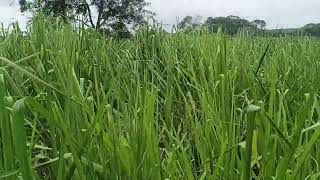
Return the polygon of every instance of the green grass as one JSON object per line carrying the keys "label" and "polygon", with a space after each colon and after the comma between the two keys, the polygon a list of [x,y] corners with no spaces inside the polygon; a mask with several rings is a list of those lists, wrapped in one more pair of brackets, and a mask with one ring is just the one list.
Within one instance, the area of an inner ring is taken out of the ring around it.
{"label": "green grass", "polygon": [[24,35],[17,26],[11,31],[1,30],[0,42],[0,178],[11,179],[180,179],[318,179],[320,175],[319,165],[320,161],[319,91],[320,85],[320,40],[307,37],[254,37],[241,33],[234,37],[227,37],[220,32],[216,34],[209,34],[202,32],[167,34],[156,28],[145,28],[136,33],[134,38],[126,41],[110,38],[104,38],[94,32],[83,29],[74,30],[71,26],[37,19]]}

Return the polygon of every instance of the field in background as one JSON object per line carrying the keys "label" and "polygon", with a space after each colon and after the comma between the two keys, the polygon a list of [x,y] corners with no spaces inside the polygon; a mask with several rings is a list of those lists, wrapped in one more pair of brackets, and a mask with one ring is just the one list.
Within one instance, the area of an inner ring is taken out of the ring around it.
{"label": "field in background", "polygon": [[126,41],[102,37],[95,33],[87,30],[76,30],[66,25],[54,24],[42,20],[35,22],[24,36],[17,28],[10,33],[3,30],[0,43],[0,178],[12,180],[22,177],[26,179],[240,179],[248,180],[252,177],[263,179],[319,179],[320,148],[319,95],[320,81],[320,41],[306,37],[281,37],[277,38],[253,37],[241,34],[231,38],[220,33],[213,35],[197,32],[186,34],[182,33],[168,34],[156,29],[144,29],[138,32],[133,39]]}

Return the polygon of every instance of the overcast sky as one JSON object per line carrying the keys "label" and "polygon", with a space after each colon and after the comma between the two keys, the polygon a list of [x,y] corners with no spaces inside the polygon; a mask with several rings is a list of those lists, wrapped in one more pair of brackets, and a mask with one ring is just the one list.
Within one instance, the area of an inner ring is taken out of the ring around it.
{"label": "overcast sky", "polygon": [[[311,22],[320,23],[320,0],[148,0],[151,4],[150,9],[157,14],[157,18],[163,23],[173,25],[179,18],[180,20],[187,15],[199,15],[205,18],[212,15],[214,17],[219,16],[236,15],[251,20],[260,18],[266,20],[269,28],[276,28],[299,27]],[[17,21],[21,23],[25,23],[26,18],[19,13],[19,9],[16,5],[11,7],[9,3],[15,0],[0,0],[0,22],[7,24],[10,22]]]}

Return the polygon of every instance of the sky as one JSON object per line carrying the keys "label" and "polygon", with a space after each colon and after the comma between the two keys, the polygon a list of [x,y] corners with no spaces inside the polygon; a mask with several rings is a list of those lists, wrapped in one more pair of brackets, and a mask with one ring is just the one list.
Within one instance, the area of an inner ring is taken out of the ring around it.
{"label": "sky", "polygon": [[[5,27],[9,25],[10,23],[15,22],[19,22],[23,28],[25,26],[27,19],[27,17],[21,14],[19,8],[19,6],[10,4],[15,0],[0,0],[0,23],[3,23]],[[18,2],[18,0],[15,1]]]}
{"label": "sky", "polygon": [[[289,28],[300,27],[308,23],[320,23],[320,0],[148,0],[151,4],[148,8],[157,14],[156,17],[159,21],[168,26],[171,26],[184,17],[188,15],[195,16],[202,16],[204,19],[210,16],[214,17],[221,16],[236,15],[250,20],[259,19],[264,19],[267,23],[267,28]],[[0,0],[0,22],[3,22],[6,26],[8,23],[17,21],[23,25],[26,21],[27,18],[20,13],[17,5],[10,6],[10,2],[16,1],[16,5],[19,0]]]}

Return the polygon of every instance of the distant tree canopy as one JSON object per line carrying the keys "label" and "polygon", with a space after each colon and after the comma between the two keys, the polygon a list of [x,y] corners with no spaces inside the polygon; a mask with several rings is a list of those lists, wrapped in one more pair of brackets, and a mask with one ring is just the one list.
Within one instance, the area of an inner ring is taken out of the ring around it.
{"label": "distant tree canopy", "polygon": [[182,29],[187,28],[194,28],[200,25],[201,23],[202,17],[200,16],[194,16],[196,17],[190,16],[186,16],[186,17],[182,19],[182,21],[178,23],[178,28]]}
{"label": "distant tree canopy", "polygon": [[219,26],[220,26],[228,33],[232,35],[236,34],[239,30],[239,29],[246,28],[253,28],[254,26],[248,20],[240,18],[240,17],[230,15],[232,16],[222,17],[218,17],[212,18],[214,17],[209,17],[205,22],[205,26],[208,27],[209,31],[211,32],[215,32],[217,31]]}
{"label": "distant tree canopy", "polygon": [[320,23],[316,24],[317,23],[311,23],[307,24],[301,28],[277,29],[266,29],[267,24],[264,20],[260,19],[256,19],[252,21],[247,20],[238,16],[231,15],[226,17],[208,17],[203,23],[200,17],[187,16],[180,21],[177,27],[185,32],[189,32],[196,28],[204,28],[213,33],[217,32],[220,26],[228,35],[235,35],[241,30],[245,30],[250,33],[254,35],[261,35],[261,34],[274,36],[293,35],[292,36],[305,34],[313,36],[320,37]]}
{"label": "distant tree canopy", "polygon": [[263,20],[255,19],[257,20],[252,21],[251,24],[252,25],[257,28],[262,29],[264,29],[266,26],[266,22]]}
{"label": "distant tree canopy", "polygon": [[303,31],[310,35],[320,37],[320,23],[318,24],[317,24],[312,23],[308,24],[303,27],[302,26],[302,31]]}
{"label": "distant tree canopy", "polygon": [[99,30],[103,29],[104,31],[107,30],[128,31],[128,26],[134,26],[145,22],[145,17],[153,14],[144,8],[150,4],[143,0],[19,0],[20,8],[22,12],[28,11],[33,12],[38,12],[40,11],[50,16],[61,17],[65,20],[79,20],[83,21],[86,25]]}
{"label": "distant tree canopy", "polygon": [[178,24],[178,28],[182,29],[186,29],[195,28],[201,26],[207,28],[209,32],[217,32],[219,27],[223,27],[224,31],[231,35],[235,35],[240,29],[245,29],[252,30],[256,31],[264,29],[266,27],[266,23],[264,20],[260,20],[258,19],[251,22],[238,16],[237,16],[229,15],[231,16],[223,17],[209,17],[203,22],[199,21],[199,18],[196,18],[191,16],[187,16]]}

